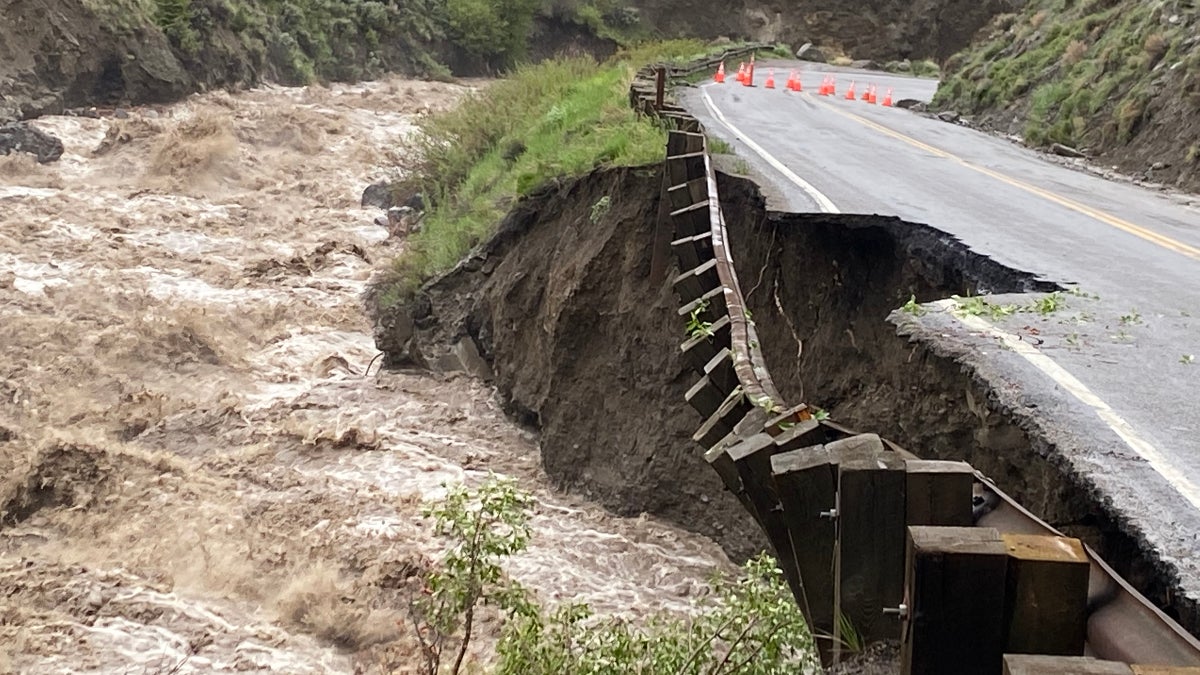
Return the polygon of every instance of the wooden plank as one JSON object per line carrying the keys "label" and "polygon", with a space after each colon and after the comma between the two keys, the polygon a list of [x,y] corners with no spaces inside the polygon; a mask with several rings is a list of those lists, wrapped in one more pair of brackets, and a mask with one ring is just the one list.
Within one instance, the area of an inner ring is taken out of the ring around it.
{"label": "wooden plank", "polygon": [[902,641],[901,663],[903,675],[997,675],[1002,668],[1005,578],[1007,566],[1007,550],[997,530],[991,528],[918,526],[907,528],[905,595],[908,600],[908,616]]}
{"label": "wooden plank", "polygon": [[1006,652],[1013,654],[1039,654],[1065,656],[1083,655],[1086,635],[1087,609],[1087,595],[1090,567],[1082,542],[1073,538],[1034,535],[1004,534],[1003,539],[1008,552],[1008,568],[1005,610]]}
{"label": "wooden plank", "polygon": [[792,407],[776,415],[767,421],[764,430],[773,436],[777,436],[786,431],[794,428],[796,424],[813,419],[812,415],[805,403]]}
{"label": "wooden plank", "polygon": [[722,349],[731,349],[731,322],[727,314],[710,325],[713,336],[697,335],[681,344],[681,350],[685,359],[697,373],[703,373],[704,366]]}
{"label": "wooden plank", "polygon": [[908,525],[952,526],[969,527],[973,524],[973,493],[974,471],[970,465],[964,462],[924,460],[907,460],[906,465],[907,476],[906,493],[906,517]]}
{"label": "wooden plank", "polygon": [[673,287],[682,302],[689,302],[704,295],[713,289],[721,286],[717,267],[718,261],[714,258],[705,262],[693,269],[684,272],[677,276],[673,282]]}
{"label": "wooden plank", "polygon": [[714,387],[726,395],[731,394],[739,385],[738,377],[733,363],[732,354],[729,349],[722,349],[705,365],[704,372]]}
{"label": "wooden plank", "polygon": [[[830,636],[834,634],[834,552],[836,533],[836,522],[832,512],[836,507],[836,479],[837,467],[835,459],[822,445],[775,454],[771,459],[772,477],[779,498],[802,593],[797,600],[815,635]],[[829,638],[816,640],[823,659],[826,663],[832,647]]]}
{"label": "wooden plank", "polygon": [[1118,662],[1102,661],[1087,657],[1071,657],[1017,654],[1006,654],[1003,658],[1003,675],[1131,675],[1133,671],[1128,665]]}
{"label": "wooden plank", "polygon": [[690,319],[692,312],[702,307],[707,307],[697,316],[708,321],[713,322],[728,314],[724,298],[726,290],[722,287],[718,287],[698,298],[681,306],[677,313],[685,321]]}
{"label": "wooden plank", "polygon": [[780,452],[786,452],[822,444],[828,440],[824,427],[814,420],[809,420],[797,424],[791,428],[784,430],[774,438]]}
{"label": "wooden plank", "polygon": [[745,509],[758,521],[758,515],[749,499],[733,461],[726,452],[726,448],[719,445],[705,452],[705,460],[716,472],[725,486],[742,504]]}
{"label": "wooden plank", "polygon": [[788,531],[784,521],[780,500],[772,474],[772,457],[777,451],[773,437],[765,433],[759,433],[751,436],[729,449],[728,454],[733,459],[743,484],[760,517],[760,521],[776,556],[778,563],[796,598],[804,597]]}
{"label": "wooden plank", "polygon": [[712,214],[708,202],[703,202],[675,211],[670,214],[674,237],[679,238],[693,236],[712,231]]}
{"label": "wooden plank", "polygon": [[703,262],[715,258],[712,245],[711,231],[706,231],[693,236],[679,238],[671,241],[671,247],[679,264],[680,269],[692,269],[698,266]]}
{"label": "wooden plank", "polygon": [[670,184],[684,183],[689,181],[706,177],[705,154],[700,152],[682,155],[669,156],[667,160],[667,170]]}
{"label": "wooden plank", "polygon": [[841,611],[851,622],[865,642],[900,638],[901,621],[883,614],[884,608],[897,608],[903,601],[903,586],[905,543],[905,495],[906,477],[903,461],[893,453],[882,450],[882,444],[875,435],[861,435],[825,445],[838,460],[839,525],[837,563],[838,595]]}
{"label": "wooden plank", "polygon": [[702,419],[706,419],[714,414],[727,397],[730,392],[723,392],[712,384],[711,379],[704,375],[685,394],[685,400],[700,414]]}
{"label": "wooden plank", "polygon": [[733,432],[735,427],[753,407],[747,400],[742,392],[738,391],[729,396],[717,411],[705,421],[693,436],[693,440],[705,448],[710,448],[714,446],[726,436]]}
{"label": "wooden plank", "polygon": [[703,151],[705,147],[705,137],[701,134],[682,131],[673,131],[668,134],[667,145],[667,155],[681,155],[694,153]]}
{"label": "wooden plank", "polygon": [[707,176],[668,187],[668,197],[672,210],[682,208],[695,203],[708,201],[707,186]]}

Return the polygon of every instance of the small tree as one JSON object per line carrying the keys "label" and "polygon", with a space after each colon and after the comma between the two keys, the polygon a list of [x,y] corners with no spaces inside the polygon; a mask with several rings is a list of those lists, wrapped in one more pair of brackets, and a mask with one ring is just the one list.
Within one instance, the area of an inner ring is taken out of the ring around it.
{"label": "small tree", "polygon": [[524,588],[518,583],[506,577],[500,565],[501,560],[524,549],[528,543],[530,532],[528,525],[531,496],[519,490],[513,481],[492,476],[477,490],[472,491],[463,486],[452,488],[444,500],[425,509],[423,514],[434,519],[437,532],[452,542],[438,566],[427,578],[423,596],[411,604],[413,621],[421,646],[426,674],[435,675],[440,671],[443,655],[450,649],[458,648],[450,672],[457,675],[462,667],[472,635],[476,609],[481,603],[494,604],[510,614],[529,614],[535,611]]}

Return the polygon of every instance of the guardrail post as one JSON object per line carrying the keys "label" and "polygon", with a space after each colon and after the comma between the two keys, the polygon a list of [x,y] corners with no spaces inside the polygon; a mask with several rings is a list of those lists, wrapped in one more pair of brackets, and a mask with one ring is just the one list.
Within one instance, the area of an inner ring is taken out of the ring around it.
{"label": "guardrail post", "polygon": [[1007,551],[998,531],[992,528],[916,526],[908,528],[905,582],[906,618],[901,661],[903,675],[1000,675],[1004,650],[1003,629]]}
{"label": "guardrail post", "polygon": [[1006,642],[1005,652],[1012,654],[1037,654],[1067,656],[1083,655],[1086,635],[1087,615],[1087,599],[1090,565],[1081,541],[1073,538],[1031,535],[1005,534],[1003,538],[1008,554],[1007,590],[1005,608]]}
{"label": "guardrail post", "polygon": [[972,502],[974,472],[970,465],[962,462],[923,460],[907,460],[906,521],[909,526],[946,526],[969,527],[973,525]]}
{"label": "guardrail post", "polygon": [[834,553],[837,514],[836,503],[836,482],[837,466],[833,457],[823,445],[810,447],[779,454],[771,458],[772,476],[782,504],[784,518],[803,593],[797,600],[812,630],[823,661],[828,663],[832,650],[831,638],[835,631],[834,600]]}
{"label": "guardrail post", "polygon": [[659,110],[663,109],[665,91],[666,73],[666,68],[660,65],[656,70],[655,101],[654,106],[655,110]]}
{"label": "guardrail post", "polygon": [[865,643],[877,640],[900,638],[901,621],[884,614],[885,609],[898,607],[903,601],[903,581],[905,558],[905,502],[906,476],[904,462],[897,454],[886,450],[877,435],[865,434],[827,444],[827,448],[839,461],[838,492],[838,533],[835,571],[839,609]]}

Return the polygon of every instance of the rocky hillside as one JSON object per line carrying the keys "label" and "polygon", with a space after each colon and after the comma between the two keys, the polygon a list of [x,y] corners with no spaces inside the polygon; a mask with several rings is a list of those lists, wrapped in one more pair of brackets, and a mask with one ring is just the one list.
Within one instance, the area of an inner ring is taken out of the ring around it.
{"label": "rocky hillside", "polygon": [[857,59],[892,60],[909,58],[941,60],[966,47],[979,29],[998,14],[1015,11],[1025,4],[1025,0],[979,0],[972,2],[952,0],[804,0],[785,2],[778,0],[634,0],[643,20],[665,35],[689,35],[707,38],[725,35],[787,44],[794,48],[808,42],[831,47]]}
{"label": "rocky hillside", "polygon": [[940,107],[975,116],[977,121],[1001,131],[1022,136],[1029,145],[1046,146],[1057,143],[1081,149],[1105,165],[1114,165],[1126,172],[1192,190],[1200,190],[1200,66],[1200,6],[1193,0],[1033,0],[1021,14],[997,17],[984,37],[947,63],[945,80],[934,102]]}

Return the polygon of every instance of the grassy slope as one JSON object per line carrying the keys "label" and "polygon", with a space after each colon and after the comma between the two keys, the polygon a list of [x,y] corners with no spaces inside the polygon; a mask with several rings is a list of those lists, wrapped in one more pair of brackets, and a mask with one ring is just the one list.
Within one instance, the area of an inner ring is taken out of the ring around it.
{"label": "grassy slope", "polygon": [[635,115],[628,102],[628,88],[637,67],[661,59],[684,61],[706,53],[703,43],[676,40],[622,53],[603,65],[584,59],[558,60],[521,68],[448,114],[424,122],[423,167],[411,180],[435,199],[420,232],[410,239],[407,249],[376,287],[376,303],[383,309],[407,297],[423,280],[451,268],[463,255],[491,234],[512,200],[555,178],[581,175],[599,166],[632,166],[662,161],[667,132],[656,121]]}
{"label": "grassy slope", "polygon": [[1023,14],[1000,17],[992,26],[991,35],[950,60],[934,104],[974,115],[993,126],[1023,135],[1030,144],[1041,146],[1056,142],[1087,149],[1130,171],[1142,171],[1158,161],[1172,166],[1155,177],[1177,178],[1182,186],[1200,190],[1200,180],[1194,175],[1200,147],[1200,95],[1200,38],[1195,37],[1200,18],[1195,4],[1171,0],[1032,0]]}

